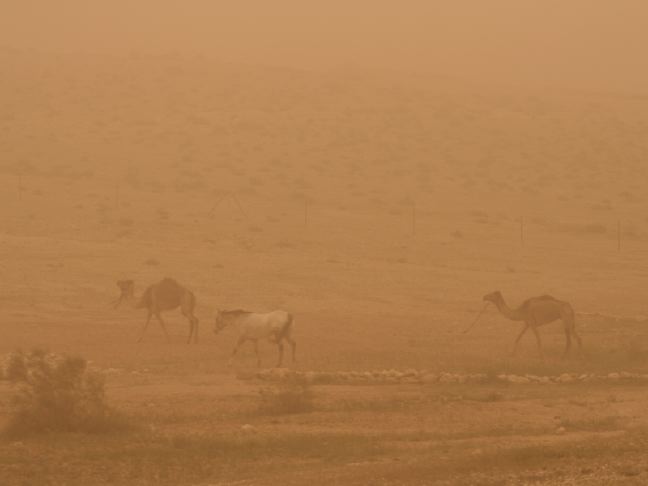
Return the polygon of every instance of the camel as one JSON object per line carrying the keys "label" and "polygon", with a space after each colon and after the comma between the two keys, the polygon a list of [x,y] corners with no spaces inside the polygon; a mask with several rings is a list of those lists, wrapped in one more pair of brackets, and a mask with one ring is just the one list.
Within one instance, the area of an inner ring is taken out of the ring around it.
{"label": "camel", "polygon": [[515,341],[511,355],[515,354],[519,341],[529,328],[534,332],[540,355],[543,355],[541,339],[537,327],[562,319],[566,338],[566,346],[563,357],[570,352],[572,335],[576,340],[581,350],[582,348],[581,339],[576,332],[574,312],[570,304],[548,295],[544,295],[527,299],[516,309],[509,308],[500,291],[495,291],[484,296],[483,300],[495,304],[501,314],[514,321],[524,321],[524,326]]}
{"label": "camel", "polygon": [[196,302],[194,294],[173,279],[165,278],[159,282],[148,287],[139,300],[134,297],[134,280],[118,280],[117,285],[121,291],[119,298],[115,301],[114,308],[116,309],[123,302],[130,302],[134,308],[147,308],[148,316],[138,341],[141,342],[143,338],[152,316],[156,317],[165,333],[168,342],[169,336],[164,322],[161,316],[161,312],[175,309],[180,307],[182,313],[189,321],[190,328],[187,344],[191,343],[193,337],[194,343],[198,343],[198,320],[194,314]]}
{"label": "camel", "polygon": [[238,328],[239,336],[229,362],[231,364],[240,346],[247,341],[253,342],[257,361],[257,366],[261,366],[258,348],[258,339],[266,339],[278,345],[279,355],[277,367],[281,367],[284,351],[283,340],[287,341],[292,346],[292,359],[295,363],[296,342],[291,336],[293,329],[293,317],[290,313],[280,310],[264,313],[257,313],[239,310],[217,312],[215,320],[214,332],[217,334],[226,327],[230,325]]}

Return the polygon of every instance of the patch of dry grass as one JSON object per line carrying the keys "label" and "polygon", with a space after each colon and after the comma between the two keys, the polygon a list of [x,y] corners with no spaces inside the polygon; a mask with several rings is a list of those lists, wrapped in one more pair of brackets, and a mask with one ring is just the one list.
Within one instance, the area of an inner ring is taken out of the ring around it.
{"label": "patch of dry grass", "polygon": [[312,412],[315,408],[313,391],[307,384],[296,381],[291,381],[272,387],[261,388],[259,391],[260,400],[258,410],[260,414],[276,415]]}

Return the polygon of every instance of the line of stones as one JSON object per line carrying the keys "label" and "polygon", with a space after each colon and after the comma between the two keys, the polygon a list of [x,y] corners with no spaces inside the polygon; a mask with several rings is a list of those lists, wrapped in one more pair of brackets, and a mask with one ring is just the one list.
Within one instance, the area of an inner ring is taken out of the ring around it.
{"label": "line of stones", "polygon": [[648,374],[624,372],[614,372],[606,374],[580,373],[566,373],[556,376],[542,376],[530,374],[520,375],[512,374],[454,373],[445,372],[437,373],[411,369],[403,371],[393,370],[327,372],[323,371],[299,371],[279,368],[258,371],[256,378],[266,381],[293,381],[308,384],[416,384],[460,384],[471,383],[475,384],[494,383],[527,384],[554,384],[598,382],[643,381],[648,381]]}

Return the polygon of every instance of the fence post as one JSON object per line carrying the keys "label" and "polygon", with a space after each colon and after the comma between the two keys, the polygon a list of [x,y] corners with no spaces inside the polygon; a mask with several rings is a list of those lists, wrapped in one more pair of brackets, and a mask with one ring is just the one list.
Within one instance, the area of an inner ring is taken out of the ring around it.
{"label": "fence post", "polygon": [[617,222],[617,251],[620,252],[621,250],[621,223],[619,219]]}
{"label": "fence post", "polygon": [[417,216],[416,208],[416,204],[413,204],[412,209],[412,234],[414,235],[416,234]]}

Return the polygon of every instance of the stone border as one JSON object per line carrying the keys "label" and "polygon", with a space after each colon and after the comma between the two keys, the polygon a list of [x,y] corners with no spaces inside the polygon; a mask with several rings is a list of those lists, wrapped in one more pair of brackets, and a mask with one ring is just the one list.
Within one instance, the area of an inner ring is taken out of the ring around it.
{"label": "stone border", "polygon": [[274,368],[260,371],[251,376],[264,381],[281,382],[288,382],[292,381],[311,385],[324,384],[382,385],[397,384],[469,384],[506,383],[515,385],[530,384],[546,384],[592,383],[648,382],[648,374],[644,374],[624,372],[615,372],[606,374],[578,373],[566,373],[556,376],[541,376],[529,374],[522,375],[508,374],[493,375],[481,373],[454,373],[446,372],[436,373],[423,370],[408,369],[404,371],[392,370],[327,372],[319,371],[298,371],[282,368]]}

